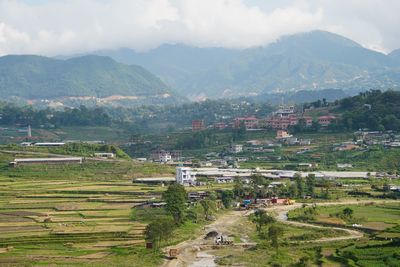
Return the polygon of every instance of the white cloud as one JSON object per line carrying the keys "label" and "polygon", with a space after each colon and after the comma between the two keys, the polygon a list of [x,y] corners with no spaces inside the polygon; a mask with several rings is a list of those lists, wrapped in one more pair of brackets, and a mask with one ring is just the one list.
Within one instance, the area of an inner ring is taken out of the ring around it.
{"label": "white cloud", "polygon": [[327,29],[348,36],[368,47],[386,51],[400,47],[400,40],[395,36],[400,36],[400,19],[395,12],[400,9],[400,1],[392,0],[379,1],[375,0],[337,0],[333,1],[309,0],[266,1],[262,0],[67,0],[43,0],[36,4],[26,0],[0,0],[0,54],[21,53],[31,53],[49,55],[69,54],[95,50],[123,47],[138,49],[147,49],[165,43],[183,43],[199,46],[217,46],[241,48],[267,44],[284,35],[316,29]]}

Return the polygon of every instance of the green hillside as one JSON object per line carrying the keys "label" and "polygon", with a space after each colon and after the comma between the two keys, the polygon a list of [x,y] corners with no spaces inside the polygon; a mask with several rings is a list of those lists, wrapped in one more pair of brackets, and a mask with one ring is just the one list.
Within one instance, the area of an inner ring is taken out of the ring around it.
{"label": "green hillside", "polygon": [[173,95],[167,86],[157,77],[142,67],[134,65],[130,66],[115,62],[110,58],[98,56],[87,56],[69,59],[70,60],[60,60],[37,56],[27,56],[5,56],[0,58],[0,96],[6,98],[14,96],[26,99],[51,99],[69,97],[91,96],[101,98],[117,95],[124,96],[153,97],[165,94],[169,94]]}
{"label": "green hillside", "polygon": [[367,128],[371,130],[389,130],[400,131],[400,92],[396,91],[390,91],[382,92],[378,90],[365,92],[353,97],[345,98],[339,101],[337,106],[333,110],[342,114],[342,120],[343,126],[349,129],[356,129]]}

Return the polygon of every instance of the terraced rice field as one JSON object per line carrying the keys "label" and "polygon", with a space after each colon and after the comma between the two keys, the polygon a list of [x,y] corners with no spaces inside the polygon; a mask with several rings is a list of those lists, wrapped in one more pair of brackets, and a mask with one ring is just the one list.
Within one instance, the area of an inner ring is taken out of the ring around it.
{"label": "terraced rice field", "polygon": [[[96,176],[96,169],[92,166],[79,166],[87,176],[75,172],[77,166],[35,166],[12,170],[4,165],[0,171],[0,266],[21,266],[63,264],[85,266],[108,264],[122,266],[126,263],[122,258],[124,253],[131,255],[135,251],[144,249],[143,232],[147,224],[136,221],[132,221],[130,217],[132,208],[151,199],[159,198],[163,188],[159,186],[152,186],[133,184],[130,177],[126,177],[127,171],[122,171],[118,166],[109,170],[109,180],[104,174],[104,168],[98,168],[103,175],[98,181],[92,178]],[[40,178],[40,172],[45,170],[46,175]],[[151,252],[143,252],[141,257],[146,259],[146,254]],[[70,175],[63,179],[65,172]],[[142,260],[137,255],[134,260]],[[70,174],[69,168],[73,169]]]}

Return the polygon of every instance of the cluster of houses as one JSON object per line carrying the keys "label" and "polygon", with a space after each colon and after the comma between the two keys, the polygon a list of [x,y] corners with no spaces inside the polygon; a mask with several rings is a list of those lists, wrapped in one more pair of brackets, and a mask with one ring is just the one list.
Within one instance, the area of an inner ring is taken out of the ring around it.
{"label": "cluster of houses", "polygon": [[250,183],[252,176],[257,175],[270,179],[294,179],[296,175],[300,175],[304,178],[311,174],[312,174],[318,179],[346,179],[344,178],[354,179],[359,178],[366,179],[372,176],[376,176],[385,175],[374,172],[341,171],[303,171],[281,170],[251,169],[215,168],[202,168],[180,167],[176,167],[176,176],[175,178],[176,182],[185,186],[193,186],[202,185],[203,179],[199,179],[200,177],[212,180],[216,183],[232,183],[236,178],[241,179],[243,183]]}
{"label": "cluster of houses", "polygon": [[244,162],[249,160],[246,153],[251,152],[252,155],[258,155],[257,160],[281,160],[281,157],[274,154],[277,148],[287,145],[291,145],[302,146],[300,150],[296,153],[300,154],[311,151],[308,146],[312,143],[312,139],[301,139],[289,134],[286,130],[278,130],[277,133],[276,138],[269,140],[264,139],[250,140],[245,143],[233,143],[227,146],[222,150],[218,152],[211,152],[205,155],[206,159],[205,161],[196,162],[196,164],[192,163],[192,158],[182,157],[181,152],[174,150],[170,151],[166,150],[156,150],[150,153],[150,159],[144,158],[136,158],[136,160],[145,162],[149,160],[155,162],[163,164],[190,166],[203,167],[238,167],[240,162]]}
{"label": "cluster of houses", "polygon": [[387,148],[400,148],[400,135],[394,133],[390,131],[386,132],[376,131],[365,131],[361,130],[354,133],[354,138],[355,140],[343,142],[339,144],[333,144],[333,151],[342,151],[361,150],[366,149],[368,146],[379,145],[383,146]]}
{"label": "cluster of houses", "polygon": [[382,145],[389,148],[400,148],[400,135],[395,133],[391,131],[381,132],[383,131],[365,131],[361,130],[354,133],[354,134],[357,140],[356,143],[360,144],[373,145]]}
{"label": "cluster of houses", "polygon": [[[223,122],[219,122],[215,123],[212,128],[221,130],[227,128],[231,128],[238,129],[243,127],[247,130],[273,129],[278,130],[287,130],[290,126],[294,126],[300,123],[304,123],[304,127],[311,127],[314,121],[313,117],[304,115],[303,113],[297,113],[295,106],[280,106],[280,108],[272,114],[266,118],[257,118],[253,116],[247,117],[238,117],[234,118],[232,122],[227,123]],[[317,123],[322,127],[326,127],[333,123],[337,123],[337,117],[332,115],[318,116],[315,121]],[[206,126],[203,120],[192,120],[192,131],[200,131],[206,128]]]}

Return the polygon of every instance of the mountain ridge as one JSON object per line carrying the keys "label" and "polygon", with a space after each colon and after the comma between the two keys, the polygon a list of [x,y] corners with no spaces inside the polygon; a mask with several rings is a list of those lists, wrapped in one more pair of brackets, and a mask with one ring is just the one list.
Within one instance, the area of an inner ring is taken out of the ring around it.
{"label": "mountain ridge", "polygon": [[[285,36],[275,42],[268,45],[240,50],[220,48],[203,48],[189,47],[181,44],[173,45],[164,45],[146,52],[137,52],[127,49],[112,52],[107,50],[96,53],[113,57],[116,52],[120,58],[124,58],[124,62],[130,64],[139,64],[153,72],[182,95],[199,97],[200,96],[218,98],[224,96],[231,97],[263,94],[271,92],[302,90],[341,89],[361,89],[395,87],[400,86],[400,63],[391,56],[365,48],[348,38],[329,32],[317,30],[315,31]],[[189,59],[184,62],[179,62],[180,58]]]}
{"label": "mountain ridge", "polygon": [[119,63],[108,57],[93,55],[88,55],[64,60],[32,55],[9,55],[0,58],[0,96],[4,98],[16,97],[33,100],[42,99],[53,99],[73,97],[86,97],[107,98],[115,95],[120,96],[139,97],[139,98],[163,96],[169,95],[174,96],[176,94],[156,76],[142,67],[135,65],[126,65]]}

